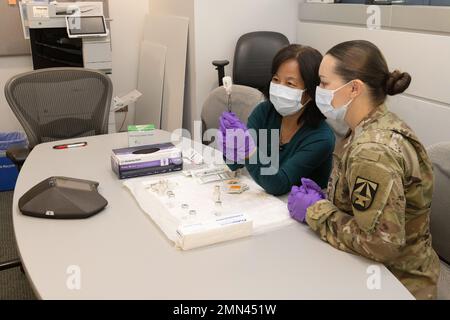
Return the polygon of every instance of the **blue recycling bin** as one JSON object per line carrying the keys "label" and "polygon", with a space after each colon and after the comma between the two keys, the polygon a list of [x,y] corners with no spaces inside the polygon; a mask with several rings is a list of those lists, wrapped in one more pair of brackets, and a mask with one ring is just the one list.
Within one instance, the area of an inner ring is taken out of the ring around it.
{"label": "blue recycling bin", "polygon": [[0,191],[10,191],[14,189],[18,175],[18,171],[14,163],[10,159],[6,157],[6,153],[7,149],[14,146],[21,147],[27,147],[27,139],[25,134],[21,132],[0,132]]}

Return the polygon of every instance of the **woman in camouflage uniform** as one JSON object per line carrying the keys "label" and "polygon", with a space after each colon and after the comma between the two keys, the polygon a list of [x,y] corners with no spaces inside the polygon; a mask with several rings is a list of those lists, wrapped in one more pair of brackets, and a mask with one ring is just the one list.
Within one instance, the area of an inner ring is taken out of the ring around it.
{"label": "woman in camouflage uniform", "polygon": [[346,138],[336,147],[333,172],[329,182],[327,200],[316,183],[303,178],[301,187],[293,187],[289,199],[289,209],[292,217],[309,225],[322,239],[338,249],[366,257],[386,265],[417,299],[432,299],[436,297],[439,274],[439,259],[432,247],[430,231],[430,211],[433,188],[433,176],[432,165],[425,149],[411,129],[385,106],[386,96],[402,93],[408,88],[411,81],[410,75],[399,71],[389,72],[385,58],[375,45],[366,41],[350,41],[339,44],[331,49],[324,58],[319,71],[321,83],[317,89],[316,104],[327,117],[348,125],[350,130]]}

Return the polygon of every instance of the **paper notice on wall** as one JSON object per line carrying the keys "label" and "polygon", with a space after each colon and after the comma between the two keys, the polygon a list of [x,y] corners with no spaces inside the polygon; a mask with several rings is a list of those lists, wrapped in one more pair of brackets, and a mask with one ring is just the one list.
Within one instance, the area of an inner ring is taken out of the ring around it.
{"label": "paper notice on wall", "polygon": [[36,6],[34,7],[33,8],[33,17],[36,18],[49,18],[49,8],[46,6]]}

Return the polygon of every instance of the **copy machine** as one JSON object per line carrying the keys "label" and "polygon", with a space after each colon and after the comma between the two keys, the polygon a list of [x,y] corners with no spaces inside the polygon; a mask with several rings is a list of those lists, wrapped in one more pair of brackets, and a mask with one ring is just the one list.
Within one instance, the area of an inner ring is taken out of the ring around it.
{"label": "copy machine", "polygon": [[25,38],[30,38],[34,70],[53,67],[81,67],[98,70],[107,73],[111,73],[112,69],[111,39],[104,15],[103,2],[64,2],[50,1],[22,0],[19,4]]}

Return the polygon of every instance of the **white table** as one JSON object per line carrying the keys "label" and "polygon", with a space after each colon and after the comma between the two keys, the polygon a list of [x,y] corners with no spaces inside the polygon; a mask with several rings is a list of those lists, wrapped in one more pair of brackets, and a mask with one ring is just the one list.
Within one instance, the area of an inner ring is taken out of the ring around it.
{"label": "white table", "polygon": [[[381,290],[369,290],[367,286],[368,269],[373,263],[363,258],[338,251],[322,241],[306,226],[297,224],[273,232],[185,252],[177,250],[145,213],[140,209],[132,196],[115,176],[110,167],[111,149],[127,146],[127,134],[115,134],[67,141],[88,141],[88,147],[59,151],[53,149],[54,143],[41,144],[34,149],[21,171],[14,194],[13,211],[14,227],[19,250],[26,272],[38,297],[44,299],[272,299],[410,299],[414,298],[387,269],[381,266]],[[109,202],[108,207],[98,215],[86,220],[50,220],[31,218],[21,214],[17,206],[19,198],[33,186],[51,176],[65,176],[100,181],[99,191]],[[71,275],[67,273],[71,265],[81,272],[79,291],[66,284]],[[168,134],[158,130],[155,142],[169,141]]]}

